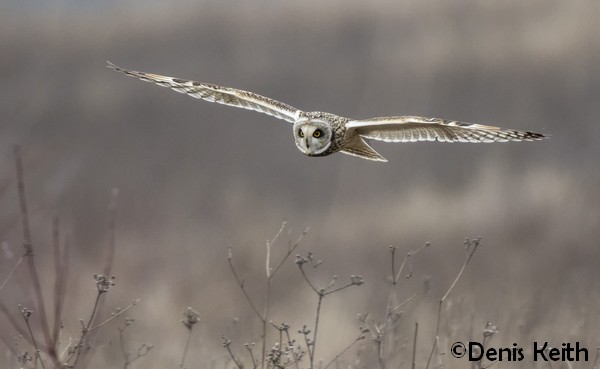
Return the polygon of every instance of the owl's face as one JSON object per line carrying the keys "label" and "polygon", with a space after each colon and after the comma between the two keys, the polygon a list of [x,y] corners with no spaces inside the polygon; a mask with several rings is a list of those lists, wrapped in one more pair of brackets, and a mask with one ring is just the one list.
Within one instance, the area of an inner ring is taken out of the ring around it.
{"label": "owl's face", "polygon": [[314,120],[305,120],[294,123],[294,137],[296,145],[301,152],[309,156],[318,156],[327,150],[331,146],[332,132],[330,125],[324,121]]}

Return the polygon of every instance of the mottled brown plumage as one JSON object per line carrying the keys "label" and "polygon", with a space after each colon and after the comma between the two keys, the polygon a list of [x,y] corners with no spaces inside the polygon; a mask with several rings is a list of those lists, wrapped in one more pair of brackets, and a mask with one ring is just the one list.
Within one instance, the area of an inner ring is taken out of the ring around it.
{"label": "mottled brown plumage", "polygon": [[261,112],[293,123],[294,141],[301,152],[309,156],[326,156],[337,152],[377,161],[388,161],[368,145],[365,139],[393,142],[435,141],[444,142],[496,142],[541,140],[548,137],[542,134],[526,131],[520,131],[490,126],[441,119],[412,116],[380,117],[361,120],[355,120],[324,112],[305,112],[279,101],[247,91],[200,82],[125,69],[117,66],[109,62],[107,66],[127,75],[160,85],[197,98],[230,106]]}

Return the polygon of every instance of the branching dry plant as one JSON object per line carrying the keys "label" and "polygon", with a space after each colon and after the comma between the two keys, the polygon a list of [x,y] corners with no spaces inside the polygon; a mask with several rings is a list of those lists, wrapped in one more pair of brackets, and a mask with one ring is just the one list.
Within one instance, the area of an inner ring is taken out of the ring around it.
{"label": "branching dry plant", "polygon": [[[125,308],[116,310],[107,318],[100,318],[104,297],[115,284],[115,276],[110,276],[115,250],[115,219],[116,197],[118,191],[114,190],[110,208],[111,212],[109,227],[110,238],[107,257],[104,268],[105,274],[95,274],[94,277],[97,294],[88,318],[79,320],[81,328],[79,337],[62,337],[67,278],[69,269],[69,254],[70,246],[67,236],[61,245],[60,219],[55,216],[52,222],[52,241],[54,265],[53,312],[51,317],[47,312],[46,303],[35,257],[35,251],[29,219],[22,154],[19,146],[15,146],[14,150],[19,206],[23,237],[23,252],[0,284],[0,293],[10,282],[25,262],[32,287],[35,309],[19,304],[17,308],[22,321],[16,319],[12,309],[3,302],[0,295],[0,310],[19,338],[14,340],[15,344],[11,344],[11,340],[5,336],[5,331],[0,336],[8,349],[22,368],[76,368],[84,366],[91,348],[91,337],[97,330],[118,317],[139,303],[140,299],[135,300]],[[142,350],[138,350],[138,358],[147,354],[151,347],[145,346]],[[126,363],[134,360],[126,358]]]}
{"label": "branching dry plant", "polygon": [[[310,332],[305,325],[299,332],[304,336],[304,340],[309,354],[309,365],[310,369],[314,369],[314,362],[317,343],[317,336],[319,325],[322,304],[324,297],[340,291],[352,286],[359,286],[365,283],[363,279],[360,275],[351,275],[349,281],[341,286],[336,286],[337,276],[333,276],[329,284],[325,287],[319,287],[309,278],[305,269],[307,264],[315,269],[322,265],[322,261],[315,261],[313,254],[309,252],[306,257],[297,256],[295,262],[299,269],[305,281],[316,294],[318,296],[314,327],[314,332],[311,339]],[[355,342],[364,338],[365,331],[361,326],[361,333]]]}
{"label": "branching dry plant", "polygon": [[[342,357],[367,338],[371,338],[372,361],[343,365],[350,369],[366,368],[391,369],[408,367],[415,369],[420,361],[423,369],[444,367],[444,353],[440,348],[440,327],[445,305],[481,244],[481,238],[465,240],[465,260],[443,296],[438,300],[434,335],[431,348],[425,359],[418,356],[419,321],[414,321],[414,331],[399,329],[404,307],[417,297],[418,293],[409,293],[400,288],[401,282],[413,276],[412,258],[430,246],[429,243],[406,253],[399,263],[399,247],[389,246],[390,271],[387,298],[382,307],[383,314],[377,319],[369,313],[359,315],[360,326],[357,333],[342,350],[325,361],[317,361],[317,351],[321,356],[327,343],[319,335],[321,328],[326,297],[365,283],[361,275],[350,275],[346,282],[340,283],[335,275],[322,287],[313,275],[322,269],[323,264],[311,251],[301,255],[296,252],[308,230],[304,230],[292,241],[291,231],[285,222],[271,239],[266,241],[265,266],[262,283],[264,287],[262,296],[253,296],[246,287],[246,280],[235,267],[233,251],[229,249],[227,259],[230,270],[248,305],[260,323],[259,343],[245,343],[238,354],[231,338],[223,336],[222,343],[230,360],[226,367],[261,369],[327,369],[340,366]],[[0,312],[9,323],[18,338],[14,339],[0,331],[0,338],[21,368],[83,368],[88,366],[95,344],[94,336],[99,329],[121,317],[140,302],[138,298],[124,308],[118,308],[107,317],[102,312],[107,293],[115,286],[115,278],[111,273],[116,247],[116,204],[118,190],[113,190],[109,208],[108,247],[102,274],[93,275],[96,294],[88,316],[80,321],[79,333],[74,337],[64,337],[63,321],[65,314],[66,283],[69,270],[70,243],[61,231],[60,219],[56,216],[52,221],[52,252],[54,263],[54,274],[52,294],[52,315],[48,314],[47,303],[35,259],[35,250],[29,223],[23,165],[20,148],[14,149],[21,225],[23,230],[23,251],[0,280]],[[271,303],[275,278],[294,253],[294,263],[302,280],[315,296],[314,314],[310,317],[311,322],[293,330],[287,322],[272,322]],[[2,301],[1,293],[25,266],[30,280],[33,301],[18,306],[16,311]],[[151,352],[153,345],[144,343],[131,350],[126,339],[135,319],[127,317],[118,328],[118,345],[123,360],[122,369],[127,369]],[[179,364],[180,369],[186,368],[186,358],[193,347],[191,343],[194,327],[199,321],[199,313],[189,307],[183,314],[182,322],[187,332]],[[497,332],[496,327],[489,322],[484,329],[482,343],[487,344]],[[290,239],[283,250],[277,252],[274,248],[286,230]],[[481,361],[470,363],[473,369],[487,369],[491,364]],[[405,350],[411,339],[412,351]],[[408,344],[400,345],[400,337]],[[275,258],[276,252],[283,256]]]}
{"label": "branching dry plant", "polygon": [[[481,245],[481,237],[474,239],[466,239],[464,243],[465,247],[465,259],[463,264],[457,275],[444,295],[438,302],[438,311],[436,321],[436,329],[431,351],[426,364],[425,369],[428,369],[436,352],[439,354],[439,342],[440,338],[439,335],[442,310],[444,304],[460,279],[465,271],[469,263],[477,250]],[[442,366],[440,362],[438,366]]]}
{"label": "branching dry plant", "polygon": [[[286,222],[283,222],[281,227],[272,239],[266,241],[266,251],[265,274],[265,291],[263,299],[263,308],[261,313],[254,301],[245,288],[245,279],[241,278],[235,268],[233,262],[233,253],[231,249],[228,250],[228,264],[233,275],[246,300],[261,323],[262,328],[261,337],[262,339],[260,359],[258,365],[264,369],[266,362],[264,359],[266,354],[266,344],[267,330],[269,323],[269,311],[271,295],[272,282],[282,266],[285,262],[296,249],[308,231],[306,228],[298,237],[295,242],[289,241],[284,256],[272,267],[271,261],[272,247],[277,241],[286,227]],[[224,338],[224,345],[230,351],[229,347],[231,343],[228,339]],[[253,369],[258,367],[253,365]],[[232,354],[232,359],[235,361]],[[228,341],[228,345],[225,344]]]}
{"label": "branching dry plant", "polygon": [[[360,275],[351,275],[348,282],[338,286],[338,279],[335,275],[325,287],[320,286],[309,276],[323,264],[321,260],[317,260],[313,253],[309,252],[304,256],[296,255],[295,263],[304,281],[316,295],[317,299],[313,326],[304,325],[297,332],[301,338],[298,342],[290,333],[290,326],[285,323],[275,324],[269,320],[269,304],[273,277],[283,263],[298,246],[304,232],[295,243],[289,242],[287,252],[274,269],[270,268],[270,258],[272,245],[281,235],[286,225],[284,223],[271,242],[267,240],[266,275],[264,305],[261,314],[254,300],[245,287],[245,279],[240,277],[233,264],[233,252],[229,249],[228,262],[232,273],[248,304],[262,323],[261,350],[258,354],[254,351],[255,343],[243,345],[247,352],[251,368],[292,368],[326,369],[337,363],[339,359],[357,343],[369,335],[374,343],[376,365],[379,369],[398,368],[408,365],[413,369],[417,367],[417,345],[419,333],[419,323],[414,321],[414,332],[397,332],[397,325],[403,315],[402,308],[418,296],[418,292],[401,297],[399,286],[402,280],[411,278],[413,274],[411,258],[430,246],[429,243],[406,253],[398,266],[398,247],[389,246],[391,270],[389,292],[382,320],[375,320],[371,314],[359,314],[359,320],[362,324],[359,328],[359,334],[339,353],[333,356],[330,361],[315,363],[319,329],[324,298],[329,295],[365,283]],[[476,251],[481,246],[481,238],[465,240],[465,260],[459,271],[444,294],[439,300],[435,326],[435,332],[430,353],[423,365],[425,369],[444,366],[442,360],[443,355],[440,351],[440,325],[444,305],[460,280]],[[233,365],[239,369],[246,368],[245,362],[233,352],[231,339],[223,336],[223,345],[226,349]],[[392,363],[405,349],[397,346],[399,341],[397,336],[412,337],[412,350],[405,354],[400,364]],[[267,321],[277,333],[275,341],[271,349],[267,350]],[[489,323],[484,330],[484,342],[490,339],[497,330]],[[488,367],[479,361],[474,368],[482,369]],[[436,353],[439,360],[437,364],[431,364]],[[361,363],[362,367],[373,367],[366,363]],[[349,364],[347,368],[359,368]]]}
{"label": "branching dry plant", "polygon": [[[393,356],[394,351],[398,352],[399,350],[388,343],[394,340],[395,327],[402,316],[402,307],[414,299],[419,293],[412,294],[400,302],[399,297],[398,285],[401,280],[412,278],[412,267],[410,263],[410,258],[416,255],[423,250],[431,245],[427,242],[421,248],[407,252],[402,260],[398,268],[396,258],[398,246],[389,246],[391,266],[391,273],[390,277],[391,281],[383,322],[379,324],[371,320],[372,333],[372,338],[376,345],[378,364],[381,369],[386,369],[386,364]],[[404,269],[408,266],[409,270],[408,274]],[[416,329],[415,335],[418,333]]]}
{"label": "branching dry plant", "polygon": [[195,310],[189,307],[183,313],[183,318],[181,321],[184,326],[187,330],[188,334],[187,335],[185,346],[180,363],[179,368],[184,369],[185,359],[187,355],[192,335],[193,328],[200,320],[200,314]]}
{"label": "branching dry plant", "polygon": [[128,369],[130,366],[132,364],[139,359],[147,355],[153,348],[153,344],[144,343],[140,344],[136,350],[133,353],[129,351],[125,337],[125,331],[129,328],[134,324],[135,320],[132,318],[126,318],[124,324],[118,327],[119,335],[119,345],[124,361],[123,365],[123,369]]}
{"label": "branching dry plant", "polygon": [[[307,267],[315,271],[323,262],[315,260],[314,255],[310,252],[306,256],[296,255],[295,262],[304,280],[317,296],[317,301],[314,324],[311,329],[306,324],[296,332],[302,336],[300,343],[290,335],[290,326],[284,322],[277,324],[273,323],[269,318],[271,290],[274,277],[285,262],[297,248],[308,229],[304,230],[294,242],[289,241],[283,257],[277,262],[275,267],[271,267],[272,247],[279,238],[286,227],[285,221],[272,240],[266,242],[265,283],[265,293],[262,314],[259,310],[254,300],[250,295],[245,287],[245,279],[241,279],[233,263],[233,252],[229,249],[228,262],[232,273],[248,304],[260,321],[262,326],[261,343],[261,350],[258,354],[254,352],[255,343],[248,343],[244,345],[252,368],[285,368],[291,366],[300,369],[302,360],[308,355],[308,368],[315,369],[315,354],[317,346],[317,336],[321,315],[323,300],[327,296],[353,286],[358,286],[365,283],[360,275],[351,275],[348,282],[340,286],[337,285],[337,276],[333,277],[330,283],[325,287],[320,287],[308,277]],[[223,344],[230,356],[233,363],[240,369],[244,367],[243,361],[233,353],[231,340],[223,335]],[[347,351],[357,342],[365,338],[365,334],[369,330],[361,328],[360,333],[353,342],[323,367],[328,367],[336,361],[343,353]],[[270,325],[277,333],[276,340],[272,347],[267,351],[267,329]]]}

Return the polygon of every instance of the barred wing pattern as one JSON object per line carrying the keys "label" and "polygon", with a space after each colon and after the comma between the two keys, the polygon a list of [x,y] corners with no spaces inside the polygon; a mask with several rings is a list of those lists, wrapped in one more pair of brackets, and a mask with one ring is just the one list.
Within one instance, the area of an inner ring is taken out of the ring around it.
{"label": "barred wing pattern", "polygon": [[295,122],[302,112],[295,108],[279,101],[247,91],[215,85],[207,83],[181,79],[149,73],[142,72],[121,68],[108,61],[108,67],[130,76],[138,78],[144,81],[155,83],[161,86],[170,88],[177,92],[184,93],[196,98],[231,106],[260,112],[293,123]]}
{"label": "barred wing pattern", "polygon": [[348,122],[347,126],[348,130],[354,130],[360,135],[365,138],[388,142],[407,142],[428,141],[451,142],[469,142],[473,143],[488,142],[527,141],[541,140],[547,136],[542,134],[501,128],[497,127],[446,120],[435,118],[430,118],[411,116],[399,116],[397,117],[381,117],[362,120],[353,120]]}

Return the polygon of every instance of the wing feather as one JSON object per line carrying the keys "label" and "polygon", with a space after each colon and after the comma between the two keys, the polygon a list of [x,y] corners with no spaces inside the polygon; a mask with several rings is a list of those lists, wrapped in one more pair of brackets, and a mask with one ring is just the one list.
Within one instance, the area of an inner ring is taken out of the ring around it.
{"label": "wing feather", "polygon": [[346,127],[350,130],[355,130],[360,135],[365,138],[389,142],[406,142],[429,141],[452,142],[496,142],[519,141],[531,141],[545,139],[546,135],[534,132],[505,129],[498,127],[447,120],[412,116],[399,116],[397,117],[381,117],[362,120],[349,121]]}
{"label": "wing feather", "polygon": [[302,112],[291,106],[276,100],[247,91],[205,83],[148,73],[125,69],[108,62],[108,67],[130,76],[138,78],[144,81],[151,82],[161,86],[170,88],[177,92],[186,94],[199,99],[245,109],[257,111],[293,123],[295,122]]}
{"label": "wing feather", "polygon": [[341,151],[342,153],[359,157],[365,159],[374,161],[387,162],[387,159],[380,154],[376,151],[366,142],[363,139],[360,135],[355,135],[346,145]]}

